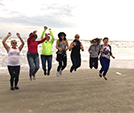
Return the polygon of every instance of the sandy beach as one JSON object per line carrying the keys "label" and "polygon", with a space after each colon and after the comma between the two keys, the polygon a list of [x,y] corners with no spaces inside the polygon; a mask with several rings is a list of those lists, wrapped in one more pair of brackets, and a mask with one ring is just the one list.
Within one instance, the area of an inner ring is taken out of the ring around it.
{"label": "sandy beach", "polygon": [[[10,91],[9,86],[9,76],[2,74],[0,77],[0,113],[133,113],[134,111],[134,81],[133,76],[134,70],[132,69],[110,69],[107,75],[108,79],[108,81],[106,81],[98,76],[98,70],[82,69],[84,70],[81,69],[71,74],[66,70],[64,71],[62,76],[58,78],[56,76],[56,71],[52,71],[50,76],[48,77],[43,75],[43,71],[40,69],[36,76],[36,80],[34,81],[29,81],[28,72],[28,71],[21,72],[19,85],[20,89],[14,91]],[[118,72],[122,74],[120,75],[117,73],[115,72]]]}

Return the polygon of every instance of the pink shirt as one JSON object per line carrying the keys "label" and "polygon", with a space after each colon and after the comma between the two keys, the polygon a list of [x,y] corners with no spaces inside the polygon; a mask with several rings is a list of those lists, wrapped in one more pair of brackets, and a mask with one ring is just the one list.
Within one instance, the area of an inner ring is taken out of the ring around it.
{"label": "pink shirt", "polygon": [[38,51],[38,44],[43,43],[46,39],[47,38],[41,39],[43,40],[33,42],[31,39],[32,39],[33,35],[31,34],[27,40],[28,50],[28,52],[33,53],[37,53]]}

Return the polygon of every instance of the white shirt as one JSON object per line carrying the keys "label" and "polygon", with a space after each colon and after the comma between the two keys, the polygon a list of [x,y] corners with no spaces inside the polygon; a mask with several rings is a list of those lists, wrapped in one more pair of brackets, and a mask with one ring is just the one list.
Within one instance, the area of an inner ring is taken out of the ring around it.
{"label": "white shirt", "polygon": [[10,66],[19,66],[20,64],[20,51],[17,47],[17,49],[10,48],[8,52],[8,58],[7,65]]}
{"label": "white shirt", "polygon": [[102,57],[106,57],[104,58],[110,59],[110,55],[111,57],[110,53],[111,51],[109,46],[102,46],[103,53],[102,51],[101,56]]}

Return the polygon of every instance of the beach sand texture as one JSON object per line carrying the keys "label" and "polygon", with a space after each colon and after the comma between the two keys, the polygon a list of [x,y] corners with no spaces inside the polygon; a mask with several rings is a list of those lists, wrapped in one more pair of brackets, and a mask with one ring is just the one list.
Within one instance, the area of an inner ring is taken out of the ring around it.
{"label": "beach sand texture", "polygon": [[[21,72],[20,76],[20,80],[19,84],[20,90],[10,91],[9,86],[9,76],[5,75],[4,74],[0,76],[0,113],[133,113],[134,111],[134,70],[132,69],[110,69],[108,73],[108,81],[106,81],[102,78],[100,78],[98,74],[98,70],[82,69],[84,70],[79,70],[71,74],[66,69],[63,73],[62,77],[57,78],[56,75],[56,71],[52,71],[50,77],[45,77],[42,70],[39,71],[36,76],[36,80],[34,81],[29,81],[28,72]],[[122,74],[120,75],[115,73],[118,72]]]}

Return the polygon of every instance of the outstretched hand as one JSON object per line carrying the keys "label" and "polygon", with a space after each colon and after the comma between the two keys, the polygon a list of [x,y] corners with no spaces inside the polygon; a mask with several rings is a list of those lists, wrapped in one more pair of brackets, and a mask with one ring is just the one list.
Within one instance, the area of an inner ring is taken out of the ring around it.
{"label": "outstretched hand", "polygon": [[112,56],[113,59],[116,59],[114,58],[116,57]]}
{"label": "outstretched hand", "polygon": [[33,31],[33,34],[36,34],[37,32],[37,30]]}
{"label": "outstretched hand", "polygon": [[6,35],[9,37],[12,35],[10,32]]}
{"label": "outstretched hand", "polygon": [[44,26],[44,29],[47,30],[49,28],[46,26]]}
{"label": "outstretched hand", "polygon": [[17,36],[20,37],[20,33],[16,33]]}
{"label": "outstretched hand", "polygon": [[90,55],[92,52],[93,51],[89,51]]}

